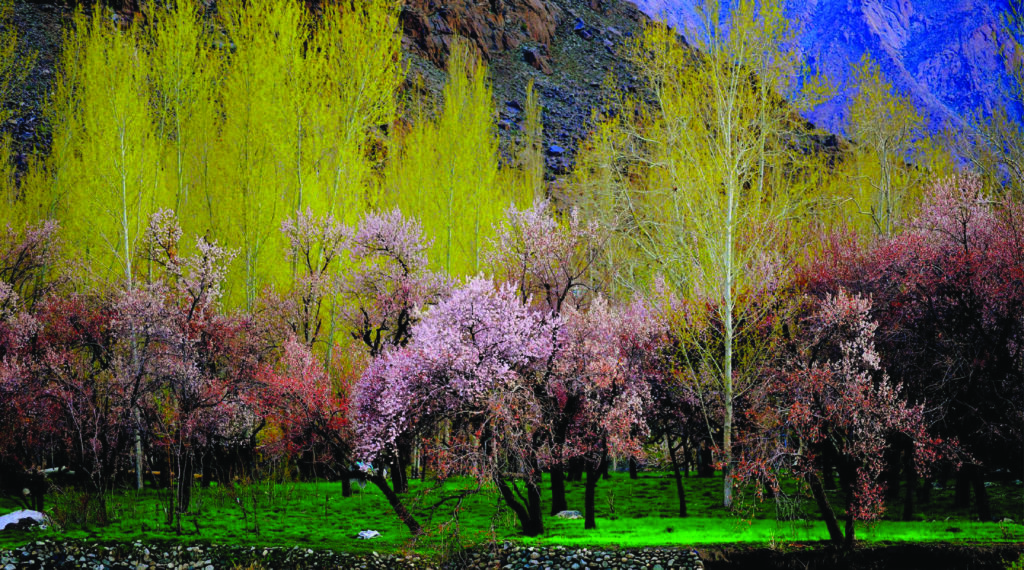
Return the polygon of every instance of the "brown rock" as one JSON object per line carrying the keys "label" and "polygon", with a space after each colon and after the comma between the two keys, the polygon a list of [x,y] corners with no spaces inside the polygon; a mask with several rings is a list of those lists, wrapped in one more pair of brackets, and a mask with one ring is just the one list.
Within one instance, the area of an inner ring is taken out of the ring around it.
{"label": "brown rock", "polygon": [[555,5],[538,0],[493,0],[486,2],[475,0],[449,0],[443,4],[432,0],[404,0],[401,19],[409,45],[437,64],[443,66],[453,37],[460,36],[468,39],[486,59],[499,52],[518,47],[524,40],[547,46],[553,39],[561,12]]}
{"label": "brown rock", "polygon": [[531,49],[524,49],[523,52],[524,60],[531,66],[547,75],[552,74],[552,69],[549,61],[547,57],[541,54],[537,50]]}

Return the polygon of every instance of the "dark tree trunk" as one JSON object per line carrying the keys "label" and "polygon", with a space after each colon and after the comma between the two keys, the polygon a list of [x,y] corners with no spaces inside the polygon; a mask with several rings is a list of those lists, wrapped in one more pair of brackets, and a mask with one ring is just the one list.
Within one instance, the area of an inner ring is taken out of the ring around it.
{"label": "dark tree trunk", "polygon": [[565,479],[565,473],[561,465],[553,465],[550,474],[551,502],[551,515],[555,515],[560,512],[568,509],[566,494]]}
{"label": "dark tree trunk", "polygon": [[[524,532],[529,536],[540,536],[543,532],[543,522],[540,481],[531,479],[526,482],[527,494],[527,505],[531,523],[528,529],[524,528]],[[540,473],[539,469],[536,465],[534,472],[538,474],[538,480]]]}
{"label": "dark tree trunk", "polygon": [[826,456],[823,459],[823,468],[822,472],[823,484],[824,489],[829,490],[833,490],[838,489],[835,480],[834,465],[830,458]]}
{"label": "dark tree trunk", "polygon": [[993,520],[988,493],[984,483],[984,469],[979,465],[975,464],[969,466],[971,471],[971,479],[976,500],[978,517],[980,521],[987,522]]}
{"label": "dark tree trunk", "polygon": [[914,464],[914,448],[912,442],[905,450],[903,467],[906,485],[904,507],[902,516],[902,520],[907,521],[913,520],[915,505],[914,503],[917,491],[917,475]]}
{"label": "dark tree trunk", "polygon": [[540,536],[543,532],[543,521],[540,508],[540,489],[536,482],[525,481],[526,493],[525,505],[516,498],[516,494],[505,479],[500,479],[497,486],[502,497],[506,504],[516,515],[520,522],[523,534],[528,537]]}
{"label": "dark tree trunk", "polygon": [[687,506],[684,486],[677,461],[675,448],[672,446],[670,437],[666,433],[665,438],[670,458],[672,470],[675,481],[679,506],[678,517],[687,517]]}
{"label": "dark tree trunk", "polygon": [[189,509],[194,481],[195,468],[193,455],[186,449],[180,461],[181,472],[179,473],[177,489],[177,511],[180,513],[186,513]]}
{"label": "dark tree trunk", "polygon": [[629,461],[629,478],[633,480],[638,479],[638,464],[634,457],[630,456]]}
{"label": "dark tree trunk", "polygon": [[932,486],[935,481],[927,479],[918,488],[917,496],[918,500],[921,504],[929,504],[931,501],[931,496]]}
{"label": "dark tree trunk", "polygon": [[702,442],[702,445],[698,452],[698,475],[701,477],[711,477],[714,475],[712,450],[706,443]]}
{"label": "dark tree trunk", "polygon": [[885,483],[885,496],[887,500],[895,500],[899,498],[900,492],[901,475],[903,463],[901,460],[903,450],[898,442],[894,449],[889,450],[885,453],[886,459],[885,458],[886,469],[882,472],[882,477]]}
{"label": "dark tree trunk", "polygon": [[688,478],[689,476],[691,461],[691,450],[688,444],[688,437],[683,437],[681,444],[681,449],[682,453],[680,466],[683,472],[683,476]]}
{"label": "dark tree trunk", "polygon": [[831,542],[836,545],[842,545],[844,537],[840,528],[834,511],[828,501],[820,479],[816,473],[809,473],[806,477],[815,500],[818,506],[829,533]]}
{"label": "dark tree trunk", "polygon": [[342,493],[343,497],[347,498],[352,496],[353,492],[351,482],[351,477],[355,474],[350,470],[345,469],[342,473]]}
{"label": "dark tree trunk", "polygon": [[954,501],[955,508],[966,508],[970,506],[970,481],[969,467],[965,464],[956,474]]}
{"label": "dark tree trunk", "polygon": [[203,488],[209,488],[214,477],[213,460],[204,453],[202,464],[202,475],[201,484]]}
{"label": "dark tree trunk", "polygon": [[596,486],[602,472],[606,470],[608,462],[606,453],[598,465],[594,466],[588,464],[587,468],[585,488],[585,520],[584,529],[596,529],[595,510]]}
{"label": "dark tree trunk", "polygon": [[408,445],[399,445],[395,459],[391,465],[391,478],[393,487],[395,493],[402,494],[408,493],[408,481],[406,471],[407,459],[409,454]]}
{"label": "dark tree trunk", "polygon": [[848,551],[854,547],[855,538],[854,519],[852,514],[848,508],[847,513],[845,517],[846,521],[846,534],[844,546]]}
{"label": "dark tree trunk", "polygon": [[368,480],[375,484],[383,493],[397,516],[406,525],[410,532],[415,536],[422,534],[422,528],[416,520],[401,501],[397,494],[392,490],[385,477],[378,473],[373,475],[368,476]]}
{"label": "dark tree trunk", "polygon": [[568,467],[566,480],[572,482],[579,482],[582,480],[582,476],[584,469],[584,463],[578,458],[574,458],[569,461],[569,467]]}

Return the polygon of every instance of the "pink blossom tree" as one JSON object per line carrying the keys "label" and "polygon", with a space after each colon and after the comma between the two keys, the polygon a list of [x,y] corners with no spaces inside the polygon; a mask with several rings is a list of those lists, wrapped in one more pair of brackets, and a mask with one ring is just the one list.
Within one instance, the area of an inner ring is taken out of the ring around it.
{"label": "pink blossom tree", "polygon": [[[388,352],[373,362],[359,382],[356,403],[359,418],[357,455],[365,461],[379,463],[381,458],[396,453],[401,441],[413,435],[429,445],[443,429],[448,434],[444,445],[434,450],[440,477],[455,473],[469,473],[484,481],[494,482],[506,503],[520,520],[524,533],[534,537],[543,531],[540,497],[540,461],[537,450],[542,417],[536,400],[543,369],[552,355],[559,319],[551,313],[536,311],[522,303],[512,286],[497,287],[489,280],[476,278],[433,307],[412,330],[413,341],[404,348]],[[419,527],[407,512],[395,507],[412,532],[419,532]],[[383,478],[377,473],[371,473],[371,479],[380,485]],[[398,499],[388,496],[394,506]]]}
{"label": "pink blossom tree", "polygon": [[[594,295],[605,288],[607,279],[597,268],[608,234],[598,223],[584,223],[574,209],[562,221],[553,214],[551,204],[546,200],[537,200],[528,208],[521,210],[513,206],[507,211],[505,220],[498,226],[485,257],[497,280],[515,288],[522,302],[531,304],[538,309],[560,314],[572,308],[584,310]],[[550,470],[551,492],[551,515],[568,509],[565,489],[566,467],[574,459],[557,455],[565,449],[571,422],[582,404],[578,394],[562,390],[558,394],[545,390],[538,394],[538,402],[545,417],[544,430],[538,439],[548,448],[546,466]]]}
{"label": "pink blossom tree", "polygon": [[[922,470],[937,459],[940,445],[927,434],[921,406],[909,406],[901,395],[901,386],[892,384],[880,367],[880,357],[875,346],[876,323],[870,319],[871,301],[840,291],[836,296],[828,295],[801,325],[794,344],[796,352],[781,356],[780,367],[771,373],[772,381],[763,385],[757,396],[760,405],[748,408],[745,419],[748,423],[739,442],[741,451],[736,477],[756,484],[759,496],[766,487],[776,494],[780,489],[779,478],[787,473],[805,481],[824,517],[832,542],[849,546],[854,542],[854,520],[875,520],[884,509],[883,487],[877,482],[885,466],[884,455],[894,435],[908,436],[917,448],[917,469]],[[820,476],[827,460],[837,466],[845,500],[845,536],[826,497]]]}
{"label": "pink blossom tree", "polygon": [[344,496],[351,496],[348,466],[351,461],[353,429],[349,416],[349,400],[347,390],[336,390],[328,372],[321,366],[310,348],[292,336],[284,341],[279,362],[262,362],[256,376],[261,387],[252,394],[261,416],[276,423],[281,432],[280,438],[267,446],[270,453],[290,457],[305,453],[311,454],[330,469],[340,469]]}
{"label": "pink blossom tree", "polygon": [[[977,497],[977,512],[982,519],[991,520],[992,514],[984,484],[984,470],[996,466],[1015,469],[1021,464],[1024,387],[1018,380],[1024,368],[1024,238],[1024,209],[1008,198],[987,196],[976,177],[962,174],[935,182],[926,191],[919,215],[908,221],[907,232],[863,246],[848,232],[827,236],[827,250],[807,263],[799,276],[805,289],[819,299],[842,288],[873,298],[873,314],[879,323],[877,342],[883,365],[892,378],[903,385],[910,403],[928,403],[926,417],[930,432],[942,438],[957,438],[967,453],[957,479],[957,503],[965,507],[972,487]],[[897,478],[901,470],[907,480],[903,518],[911,518],[916,492],[916,475],[913,468],[915,448],[905,438],[903,449],[893,452],[888,477]]]}
{"label": "pink blossom tree", "polygon": [[[626,306],[612,307],[604,297],[597,297],[586,311],[570,309],[565,314],[565,322],[554,359],[553,373],[548,376],[545,389],[561,407],[561,413],[567,416],[567,433],[564,441],[553,440],[552,456],[564,460],[579,457],[584,461],[587,476],[585,491],[585,529],[596,528],[594,506],[596,485],[610,457],[641,457],[643,444],[650,432],[645,417],[651,406],[650,384],[663,381],[668,369],[666,323],[639,298]],[[577,402],[570,411],[564,405],[570,401]]]}
{"label": "pink blossom tree", "polygon": [[[424,237],[419,222],[402,215],[398,208],[386,213],[369,213],[360,222],[352,237],[350,254],[354,267],[341,285],[341,317],[353,339],[363,345],[371,358],[378,358],[387,352],[408,345],[421,311],[437,302],[451,289],[451,282],[447,277],[429,269],[427,255],[430,244]],[[402,440],[388,460],[395,492],[403,493],[408,491],[406,470],[411,458],[415,441]]]}
{"label": "pink blossom tree", "polygon": [[[175,461],[176,490],[169,516],[189,509],[193,479],[199,457],[219,439],[245,438],[252,422],[240,421],[245,409],[245,393],[252,388],[258,360],[257,350],[248,339],[246,321],[222,315],[219,309],[221,286],[234,253],[203,238],[196,239],[194,255],[184,257],[177,254],[181,232],[173,212],[165,210],[151,216],[146,238],[150,260],[163,269],[150,284],[121,293],[114,306],[113,330],[122,344],[129,344],[131,358],[119,358],[115,373],[133,385],[150,385],[150,417],[154,423],[154,436],[165,441]],[[181,530],[179,515],[173,519]]]}
{"label": "pink blossom tree", "polygon": [[317,216],[307,209],[284,221],[281,228],[287,240],[286,260],[292,264],[293,279],[290,287],[282,292],[267,291],[263,296],[260,309],[277,343],[292,335],[310,347],[324,345],[325,362],[330,362],[334,344],[336,301],[339,290],[339,280],[336,273],[351,239],[351,230],[331,215]]}

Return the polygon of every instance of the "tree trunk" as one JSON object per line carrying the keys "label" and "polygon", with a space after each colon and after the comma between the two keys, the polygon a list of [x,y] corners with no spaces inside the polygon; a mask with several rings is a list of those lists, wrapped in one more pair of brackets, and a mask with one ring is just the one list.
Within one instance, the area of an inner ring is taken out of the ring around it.
{"label": "tree trunk", "polygon": [[702,442],[701,448],[699,450],[698,475],[701,477],[710,477],[714,475],[713,464],[713,458],[711,449],[706,442]]}
{"label": "tree trunk", "polygon": [[[543,522],[540,481],[531,478],[527,480],[526,484],[527,492],[527,506],[531,521],[528,529],[524,529],[528,536],[540,536],[543,532]],[[534,472],[537,473],[539,480],[540,472],[539,468],[535,466]]]}
{"label": "tree trunk", "polygon": [[213,463],[212,458],[208,457],[204,453],[204,458],[202,462],[202,475],[201,484],[203,488],[208,488],[210,487],[214,477]]}
{"label": "tree trunk", "polygon": [[597,483],[608,462],[606,453],[598,465],[594,466],[590,464],[587,465],[586,473],[585,494],[585,503],[584,507],[585,513],[585,521],[584,526],[585,530],[592,529],[596,529],[595,510],[596,489]]}
{"label": "tree trunk", "polygon": [[553,465],[550,474],[551,502],[551,516],[555,515],[560,512],[568,509],[565,484],[565,472],[561,465]]}
{"label": "tree trunk", "polygon": [[638,463],[634,457],[630,456],[629,461],[629,478],[633,480],[638,479]]}
{"label": "tree trunk", "polygon": [[342,473],[342,493],[343,497],[347,498],[352,496],[353,492],[351,482],[351,478],[354,473],[350,470],[345,469]]}
{"label": "tree trunk", "polygon": [[691,450],[688,444],[689,437],[684,437],[681,444],[682,456],[682,461],[679,467],[682,467],[683,475],[688,479],[690,470],[689,467],[691,463]]}
{"label": "tree trunk", "polygon": [[810,473],[805,477],[811,489],[829,533],[831,542],[836,545],[842,545],[844,537],[840,528],[834,511],[828,501],[826,496],[820,479],[816,473]]}
{"label": "tree trunk", "polygon": [[975,464],[970,466],[971,474],[971,479],[976,500],[978,516],[980,521],[988,522],[993,520],[988,493],[984,483],[984,469],[979,465]]}
{"label": "tree trunk", "polygon": [[407,527],[412,535],[416,536],[423,533],[422,528],[405,506],[401,501],[397,494],[391,489],[386,478],[378,473],[373,475],[368,476],[368,480],[375,484],[384,494],[395,513],[399,518]]}
{"label": "tree trunk", "polygon": [[499,478],[497,485],[500,493],[507,506],[515,513],[520,522],[523,534],[528,537],[540,536],[543,532],[543,522],[540,512],[540,497],[539,486],[526,482],[527,496],[525,505],[517,500],[515,492],[511,488],[506,480]]}
{"label": "tree trunk", "polygon": [[846,534],[844,546],[848,551],[853,548],[855,540],[854,519],[852,514],[848,508],[845,518]]}
{"label": "tree trunk", "polygon": [[569,461],[566,480],[572,482],[579,482],[582,480],[582,476],[584,469],[584,463],[578,458],[574,458]]}
{"label": "tree trunk", "polygon": [[679,506],[678,517],[687,517],[687,508],[685,491],[676,457],[676,450],[672,445],[669,437],[666,433],[665,438],[670,458],[672,470],[675,481]]}
{"label": "tree trunk", "polygon": [[904,463],[903,467],[906,485],[904,507],[902,516],[902,520],[907,521],[913,520],[915,506],[914,502],[917,491],[917,475],[914,464],[914,447],[912,443],[906,447],[904,455]]}
{"label": "tree trunk", "polygon": [[822,476],[824,489],[829,490],[834,490],[838,488],[835,481],[834,464],[830,456],[826,455],[822,460],[823,464]]}
{"label": "tree trunk", "polygon": [[408,456],[408,445],[399,445],[395,459],[391,465],[391,476],[393,488],[395,493],[400,494],[408,493],[408,480],[406,474],[406,459]]}
{"label": "tree trunk", "polygon": [[177,493],[177,513],[185,513],[189,510],[195,471],[194,462],[192,454],[189,450],[185,450],[182,455],[179,461],[180,471],[178,478]]}
{"label": "tree trunk", "polygon": [[966,464],[956,473],[954,504],[955,508],[967,508],[970,504],[970,479],[969,468]]}

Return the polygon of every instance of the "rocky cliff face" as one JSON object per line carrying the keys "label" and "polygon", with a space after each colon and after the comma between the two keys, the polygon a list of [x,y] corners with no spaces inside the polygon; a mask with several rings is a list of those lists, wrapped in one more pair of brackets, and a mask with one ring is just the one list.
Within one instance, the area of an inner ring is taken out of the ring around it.
{"label": "rocky cliff face", "polygon": [[[805,0],[789,2],[789,13],[802,30],[801,45],[808,61],[831,78],[841,89],[836,100],[812,113],[809,118],[833,131],[841,131],[845,123],[852,75],[850,64],[858,62],[863,54],[868,53],[877,61],[888,78],[903,92],[911,95],[934,127],[949,121],[954,127],[962,127],[976,112],[989,113],[998,106],[1008,106],[1013,116],[1020,120],[1024,115],[1024,107],[1007,99],[1004,87],[1008,77],[1000,52],[1023,38],[1012,38],[1003,30],[1002,18],[1014,0]],[[639,7],[653,16],[663,16],[684,29],[694,27],[696,0],[638,0]]]}
{"label": "rocky cliff face", "polygon": [[548,46],[554,38],[557,27],[563,16],[563,11],[555,4],[538,0],[405,0],[401,16],[405,31],[406,47],[417,50],[436,63],[443,63],[452,39],[457,35],[473,41],[484,56],[490,58],[503,51],[518,48],[525,40]]}

